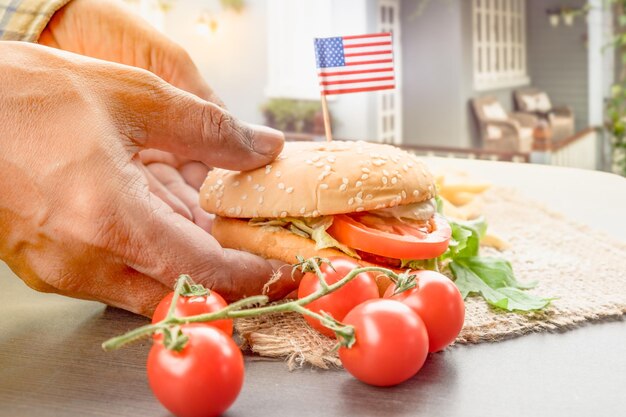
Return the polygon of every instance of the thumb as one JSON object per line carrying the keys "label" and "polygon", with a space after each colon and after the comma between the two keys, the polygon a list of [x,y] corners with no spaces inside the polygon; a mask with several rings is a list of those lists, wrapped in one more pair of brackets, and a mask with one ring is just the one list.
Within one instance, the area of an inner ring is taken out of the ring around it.
{"label": "thumb", "polygon": [[118,83],[114,91],[109,91],[109,95],[112,99],[120,132],[140,147],[158,149],[213,166],[234,170],[246,170],[256,168],[272,161],[281,152],[284,142],[284,135],[279,131],[263,126],[248,124],[239,120],[227,111],[215,104],[201,99],[194,95],[174,87],[146,71],[131,68],[132,75],[122,83]]}

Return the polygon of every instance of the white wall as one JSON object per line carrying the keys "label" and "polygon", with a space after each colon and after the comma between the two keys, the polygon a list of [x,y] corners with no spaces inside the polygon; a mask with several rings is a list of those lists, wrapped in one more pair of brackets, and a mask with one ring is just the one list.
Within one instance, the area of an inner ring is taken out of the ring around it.
{"label": "white wall", "polygon": [[[265,0],[247,0],[245,9],[240,15],[231,11],[223,12],[217,0],[178,0],[165,18],[165,33],[187,49],[209,83],[234,114],[243,119],[255,123],[261,123],[263,119],[258,107],[265,101],[264,90],[267,78],[266,51],[266,13]],[[208,39],[195,32],[194,23],[203,10],[214,12],[218,19],[219,26],[215,36]]]}

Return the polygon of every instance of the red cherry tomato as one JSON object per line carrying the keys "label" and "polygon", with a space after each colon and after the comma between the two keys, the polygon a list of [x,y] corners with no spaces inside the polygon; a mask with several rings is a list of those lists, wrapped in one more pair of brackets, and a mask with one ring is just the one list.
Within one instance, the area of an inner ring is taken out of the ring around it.
{"label": "red cherry tomato", "polygon": [[[329,314],[337,320],[342,321],[347,313],[362,302],[380,297],[375,279],[370,273],[360,273],[343,287],[308,304],[306,308],[317,313],[323,311]],[[350,258],[342,257],[329,258],[335,271],[328,264],[323,263],[320,267],[326,281],[330,285],[336,283],[354,269],[361,266]],[[318,277],[315,273],[306,273],[299,284],[298,295],[299,300],[317,291],[321,288]],[[308,323],[321,333],[329,337],[335,337],[334,332],[325,327],[316,319],[308,316],[304,316]]]}
{"label": "red cherry tomato", "polygon": [[435,271],[423,270],[414,272],[417,276],[418,286],[414,288],[393,296],[395,285],[390,285],[386,291],[384,297],[400,301],[408,306],[420,316],[427,328],[429,339],[429,352],[435,352],[443,349],[454,341],[463,327],[465,312],[464,301],[456,285],[445,276]]}
{"label": "red cherry tomato", "polygon": [[[219,294],[214,291],[210,291],[209,295],[203,296],[193,296],[187,297],[181,295],[178,299],[175,314],[180,317],[186,317],[194,315],[209,313],[223,309],[228,305],[224,299]],[[174,293],[172,292],[165,296],[158,305],[152,317],[152,324],[157,323],[165,318],[170,307]],[[194,323],[190,323],[189,326],[200,325],[207,325],[215,327],[221,330],[231,337],[233,333],[233,323],[231,319],[224,319],[210,322]]]}
{"label": "red cherry tomato", "polygon": [[182,332],[190,338],[186,346],[179,352],[166,349],[161,342],[156,342],[151,348],[147,363],[147,371],[149,384],[154,394],[164,407],[178,417],[205,417],[218,416],[228,409],[236,399],[242,387],[244,375],[244,366],[243,357],[240,350],[231,338],[222,331],[210,326],[182,326]]}
{"label": "red cherry tomato", "polygon": [[355,330],[356,342],[351,348],[341,347],[339,351],[339,356],[346,370],[359,380],[368,384],[379,386],[390,386],[398,384],[414,376],[422,368],[428,353],[428,337],[425,325],[418,315],[406,305],[395,300],[383,299],[366,301],[356,307],[344,318],[343,323],[354,326]]}

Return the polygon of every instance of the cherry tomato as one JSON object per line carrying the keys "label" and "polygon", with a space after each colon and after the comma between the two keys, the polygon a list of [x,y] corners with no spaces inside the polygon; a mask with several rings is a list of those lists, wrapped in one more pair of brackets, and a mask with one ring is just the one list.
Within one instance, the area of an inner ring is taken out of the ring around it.
{"label": "cherry tomato", "polygon": [[236,399],[242,387],[244,375],[244,365],[242,353],[232,339],[222,331],[210,326],[182,326],[182,332],[190,338],[186,346],[179,352],[166,349],[160,341],[153,344],[148,357],[147,370],[149,384],[154,394],[164,407],[178,417],[205,417],[218,416],[228,409]]}
{"label": "cherry tomato", "polygon": [[443,349],[454,341],[462,329],[465,315],[464,301],[456,285],[445,276],[435,271],[422,270],[414,272],[417,276],[418,286],[393,296],[395,285],[390,285],[386,291],[384,297],[400,301],[408,306],[420,316],[426,326],[429,337],[429,352],[435,352]]}
{"label": "cherry tomato", "polygon": [[[337,320],[342,321],[346,314],[356,306],[364,301],[380,297],[375,278],[370,273],[361,273],[341,288],[306,305],[308,309],[318,313],[322,311],[328,313]],[[334,284],[360,265],[350,258],[344,257],[329,258],[335,271],[326,263],[321,264],[320,268],[328,285]],[[299,284],[298,295],[299,300],[315,292],[321,288],[318,277],[315,273],[306,273]],[[331,337],[335,337],[334,332],[325,327],[316,319],[308,316],[304,316],[308,323],[322,334]]]}
{"label": "cherry tomato", "polygon": [[[180,317],[186,317],[194,315],[209,313],[223,309],[228,305],[224,299],[219,294],[214,291],[210,291],[209,295],[201,296],[193,296],[187,297],[181,295],[178,300],[175,314]],[[163,320],[166,316],[171,304],[174,293],[172,292],[167,295],[161,300],[154,313],[152,319],[153,324]],[[223,331],[231,337],[233,333],[233,323],[231,319],[224,319],[210,322],[194,323],[190,323],[189,326],[200,325],[207,325],[215,327]]]}
{"label": "cherry tomato", "polygon": [[371,216],[365,215],[361,216],[335,215],[333,222],[327,232],[336,239],[351,248],[370,253],[396,259],[430,259],[438,257],[447,250],[451,234],[451,228],[447,221],[441,216],[435,215],[430,222],[426,223],[426,227],[419,227],[418,223],[402,222],[392,218],[378,218],[378,222],[372,221]]}
{"label": "cherry tomato", "polygon": [[339,348],[339,356],[346,370],[359,380],[368,384],[379,386],[390,386],[398,384],[414,376],[422,368],[428,353],[428,337],[425,325],[418,315],[409,307],[398,301],[386,299],[378,299],[365,302],[356,307],[345,316],[343,323],[355,326],[356,343],[350,348],[343,347]]}

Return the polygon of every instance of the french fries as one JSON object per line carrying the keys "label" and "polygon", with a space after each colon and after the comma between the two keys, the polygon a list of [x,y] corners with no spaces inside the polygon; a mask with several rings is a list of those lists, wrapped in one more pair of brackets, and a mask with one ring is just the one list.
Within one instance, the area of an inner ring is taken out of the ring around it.
{"label": "french fries", "polygon": [[[483,201],[480,195],[490,188],[491,184],[483,182],[474,182],[468,179],[466,175],[457,176],[452,180],[442,175],[436,177],[436,183],[438,188],[439,196],[443,203],[443,213],[446,217],[458,220],[472,220],[482,215],[483,209]],[[487,233],[481,240],[481,245],[495,248],[500,251],[507,249],[510,244],[493,233]]]}

